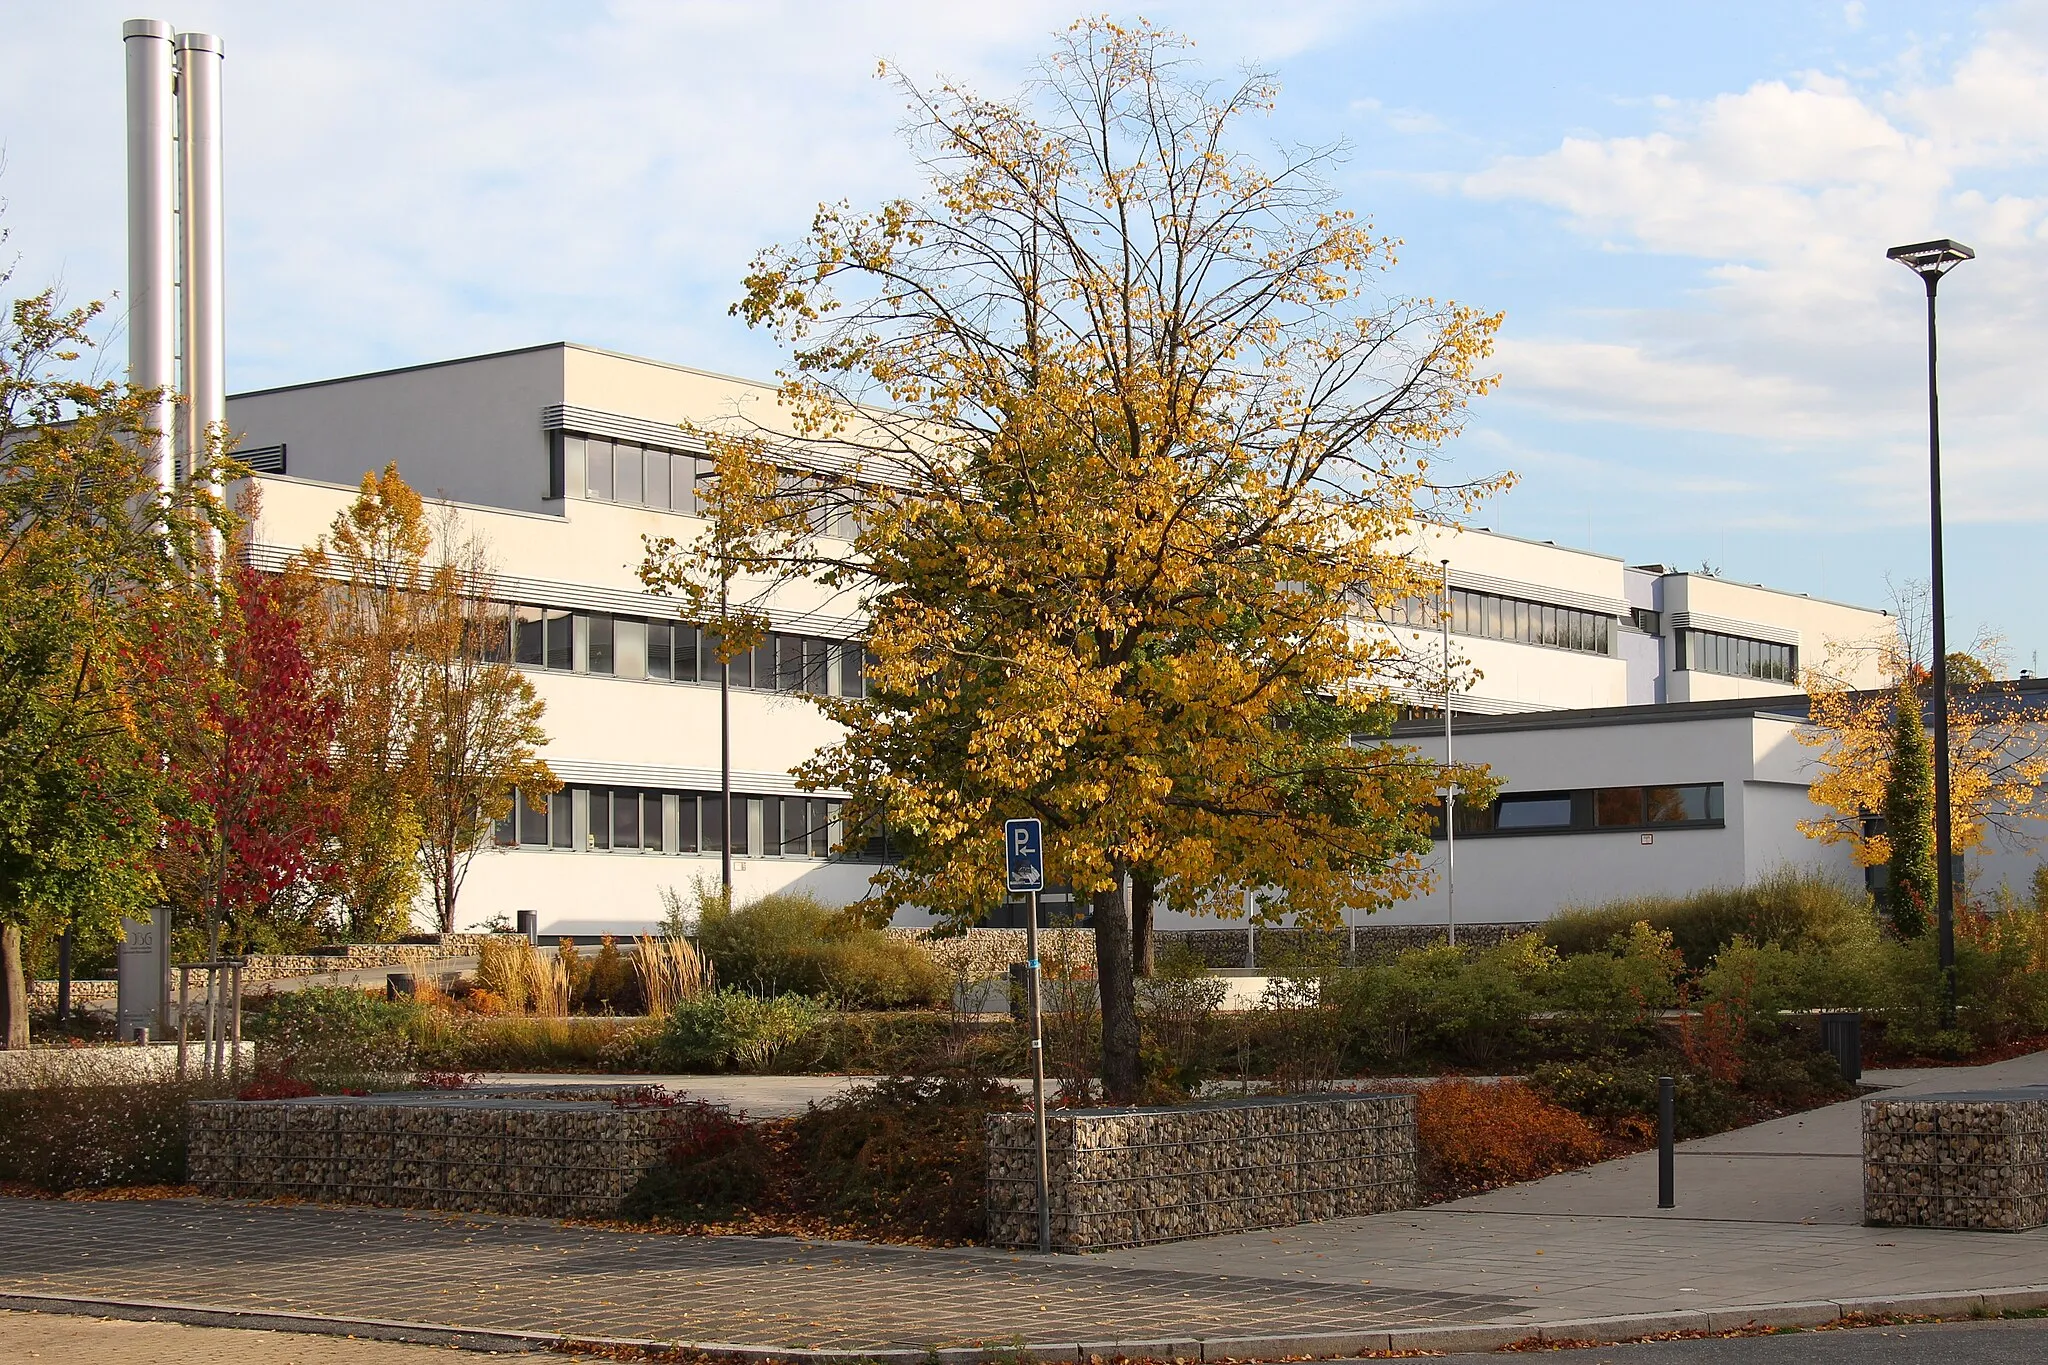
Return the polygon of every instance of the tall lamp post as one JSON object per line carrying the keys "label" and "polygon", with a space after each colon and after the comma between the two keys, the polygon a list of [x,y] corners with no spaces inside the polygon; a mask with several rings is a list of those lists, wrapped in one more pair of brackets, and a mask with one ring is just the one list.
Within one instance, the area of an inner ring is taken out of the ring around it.
{"label": "tall lamp post", "polygon": [[1940,964],[1944,979],[1944,1022],[1952,1024],[1957,1004],[1957,986],[1953,910],[1952,822],[1950,807],[1950,763],[1939,410],[1938,406],[1936,304],[1938,281],[1951,269],[1976,255],[1972,249],[1953,240],[1942,239],[1891,248],[1886,255],[1915,272],[1924,283],[1927,303],[1927,355],[1930,471],[1932,666],[1937,926]]}
{"label": "tall lamp post", "polygon": [[[1453,689],[1453,674],[1450,650],[1450,626],[1453,602],[1450,577],[1450,559],[1441,560],[1442,576],[1442,608],[1440,616],[1444,671],[1444,725],[1447,769],[1453,761],[1452,703]],[[1455,815],[1457,788],[1454,776],[1448,779],[1445,798],[1445,869],[1447,940],[1450,946],[1456,947],[1455,888]]]}

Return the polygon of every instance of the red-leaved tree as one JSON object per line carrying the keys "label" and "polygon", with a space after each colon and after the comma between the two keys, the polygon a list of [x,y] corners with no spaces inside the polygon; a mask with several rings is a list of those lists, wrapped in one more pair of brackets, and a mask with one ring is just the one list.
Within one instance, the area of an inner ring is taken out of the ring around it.
{"label": "red-leaved tree", "polygon": [[338,721],[338,706],[321,684],[305,609],[319,586],[302,573],[262,573],[231,553],[222,569],[218,608],[206,630],[167,644],[166,663],[193,678],[184,742],[172,756],[184,799],[182,810],[167,823],[162,880],[182,926],[204,929],[208,952],[300,948],[322,936],[330,908],[323,851],[338,822],[340,806],[330,755]]}

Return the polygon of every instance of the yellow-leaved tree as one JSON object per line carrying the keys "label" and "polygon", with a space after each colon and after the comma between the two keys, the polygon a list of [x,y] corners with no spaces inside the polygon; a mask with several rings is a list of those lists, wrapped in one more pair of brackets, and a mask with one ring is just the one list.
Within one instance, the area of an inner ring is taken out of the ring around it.
{"label": "yellow-leaved tree", "polygon": [[[916,905],[967,923],[1004,901],[1000,827],[1009,816],[1044,820],[1048,878],[1093,900],[1106,1090],[1126,1098],[1140,1087],[1132,899],[1233,916],[1246,908],[1325,928],[1424,886],[1442,767],[1389,742],[1388,681],[1408,663],[1374,618],[1429,587],[1418,566],[1390,550],[1425,512],[1454,517],[1506,478],[1445,486],[1431,456],[1493,379],[1482,371],[1499,318],[1459,306],[1382,294],[1394,246],[1337,205],[1318,150],[1263,164],[1235,147],[1240,124],[1271,106],[1272,83],[1208,84],[1162,30],[1087,20],[1068,30],[1024,97],[1006,102],[901,80],[929,190],[866,215],[825,207],[805,240],[758,256],[735,311],[791,346],[778,427],[733,423],[705,432],[718,467],[699,541],[651,540],[642,576],[741,647],[760,629],[759,590],[798,577],[849,593],[870,619],[866,696],[816,698],[847,730],[799,774],[810,788],[846,790],[851,840],[885,822],[901,860],[875,877],[867,909]],[[1461,791],[1484,794],[1483,773],[1460,773]]]}
{"label": "yellow-leaved tree", "polygon": [[525,676],[506,662],[505,613],[491,604],[492,574],[486,550],[445,515],[439,524],[393,464],[364,475],[356,500],[337,517],[321,543],[295,559],[286,571],[319,581],[318,663],[339,715],[333,761],[343,805],[328,872],[351,938],[385,939],[407,929],[424,878],[438,929],[453,932],[462,879],[517,793],[537,804],[560,785],[542,758],[544,705]]}
{"label": "yellow-leaved tree", "polygon": [[[1809,794],[1828,813],[1799,822],[1803,832],[1824,843],[1846,843],[1859,867],[1887,867],[1886,910],[1903,936],[1922,933],[1936,913],[1933,759],[1925,716],[1934,703],[1918,624],[1924,620],[1925,594],[1909,589],[1900,597],[1900,631],[1878,645],[1888,687],[1862,691],[1843,681],[1851,662],[1837,653],[1805,675],[1810,724],[1798,738],[1820,752]],[[1983,847],[1995,833],[2006,848],[2021,852],[2039,845],[2039,821],[2048,815],[2041,784],[2048,779],[2048,708],[1997,676],[2004,668],[2003,641],[1988,633],[1949,659],[1950,812],[1953,856]]]}

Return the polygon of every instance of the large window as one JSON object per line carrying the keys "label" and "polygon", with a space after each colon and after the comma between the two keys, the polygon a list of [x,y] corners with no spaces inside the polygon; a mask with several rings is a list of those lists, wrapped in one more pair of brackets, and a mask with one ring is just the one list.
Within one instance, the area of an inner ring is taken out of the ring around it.
{"label": "large window", "polygon": [[[715,684],[719,681],[718,637],[688,622],[526,605],[504,606],[509,628],[492,635],[496,657],[525,666],[638,679]],[[731,661],[731,685],[743,690],[797,692],[857,698],[866,696],[866,652],[861,643],[773,631],[754,647],[736,654]]]}
{"label": "large window", "polygon": [[[550,460],[552,492],[560,497],[580,455],[584,473],[582,495],[587,499],[701,516],[703,508],[702,487],[712,476],[713,461],[685,451],[616,438],[555,432]],[[851,508],[828,501],[813,512],[809,527],[816,533],[852,540],[857,529]],[[787,475],[793,488],[801,476]]]}
{"label": "large window", "polygon": [[[1621,830],[1643,831],[1671,827],[1715,827],[1726,822],[1722,783],[1611,787],[1537,792],[1504,792],[1486,807],[1457,806],[1458,837]],[[1439,807],[1434,837],[1442,838],[1442,815]]]}
{"label": "large window", "polygon": [[[719,853],[727,835],[720,794],[576,784],[560,789],[538,806],[516,797],[511,811],[496,825],[495,838],[499,846],[641,855]],[[734,793],[732,800],[731,836],[735,856],[826,859],[844,836],[841,801],[818,798]],[[847,857],[855,861],[875,861],[887,856],[887,841],[865,840]]]}
{"label": "large window", "polygon": [[1797,650],[1791,645],[1696,629],[1685,629],[1678,632],[1676,665],[1679,670],[1690,670],[1788,683],[1797,683]]}
{"label": "large window", "polygon": [[558,472],[575,468],[579,454],[584,472],[583,497],[593,501],[607,501],[695,515],[702,509],[697,491],[702,463],[693,453],[603,437],[557,433],[554,460]]}
{"label": "large window", "polygon": [[[1465,636],[1505,640],[1598,654],[1611,654],[1617,622],[1611,615],[1455,587],[1451,588],[1451,631]],[[1439,596],[1408,598],[1394,605],[1393,623],[1435,629],[1441,625]]]}

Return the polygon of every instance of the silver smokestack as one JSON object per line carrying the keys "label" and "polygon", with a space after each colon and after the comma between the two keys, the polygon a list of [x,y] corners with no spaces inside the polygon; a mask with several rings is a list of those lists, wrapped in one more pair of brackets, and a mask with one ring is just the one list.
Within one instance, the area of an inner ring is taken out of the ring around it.
{"label": "silver smokestack", "polygon": [[179,274],[181,285],[183,392],[186,401],[182,444],[187,475],[208,455],[211,442],[226,431],[221,86],[223,54],[221,40],[210,34],[183,31],[175,36],[180,184]]}
{"label": "silver smokestack", "polygon": [[148,445],[161,484],[167,495],[176,483],[172,430],[175,392],[176,306],[174,296],[175,259],[172,26],[160,20],[138,19],[123,24],[127,101],[129,379],[137,388],[158,390],[161,396],[146,422],[155,434]]}

